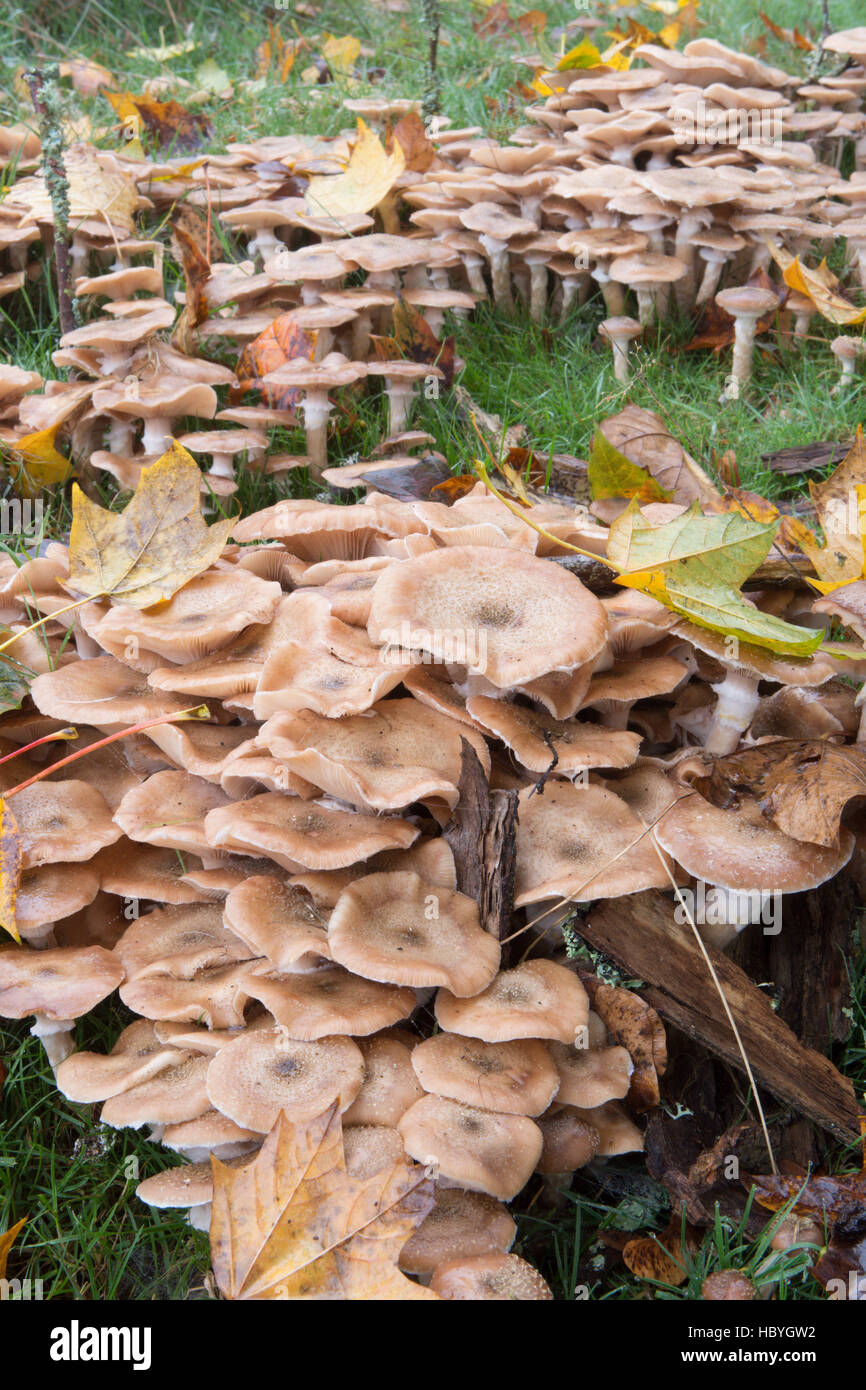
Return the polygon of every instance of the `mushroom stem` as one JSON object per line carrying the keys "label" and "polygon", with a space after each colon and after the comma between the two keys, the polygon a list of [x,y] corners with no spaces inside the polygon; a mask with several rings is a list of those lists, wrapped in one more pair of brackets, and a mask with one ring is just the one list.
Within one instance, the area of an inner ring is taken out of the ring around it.
{"label": "mushroom stem", "polygon": [[113,419],[110,424],[108,435],[108,451],[120,455],[129,455],[133,452],[134,430],[134,425],[131,418],[127,417],[122,419]]}
{"label": "mushroom stem", "polygon": [[508,243],[483,234],[480,239],[490,258],[490,262],[493,296],[496,305],[507,311],[511,311],[513,307]]}
{"label": "mushroom stem", "polygon": [[463,263],[470,289],[475,294],[484,299],[488,298],[488,290],[483,271],[483,258],[464,252]]}
{"label": "mushroom stem", "polygon": [[30,1030],[31,1035],[40,1038],[49,1063],[54,1071],[75,1049],[74,1032],[75,1020],[52,1020],[41,1014],[36,1014],[34,1023]]}
{"label": "mushroom stem", "polygon": [[306,394],[302,407],[307,445],[307,453],[310,460],[310,471],[317,480],[327,466],[327,432],[331,406],[326,390],[309,389]]}
{"label": "mushroom stem", "polygon": [[366,360],[372,329],[372,322],[370,310],[361,310],[352,324],[352,337],[351,342],[353,359],[362,362]]}
{"label": "mushroom stem", "polygon": [[389,380],[385,390],[389,401],[389,434],[394,435],[406,429],[409,420],[410,406],[414,393],[413,383],[409,381],[403,381]]}
{"label": "mushroom stem", "polygon": [[650,326],[654,323],[656,316],[656,286],[638,286],[635,291],[638,303],[638,318],[641,325],[645,327]]}
{"label": "mushroom stem", "polygon": [[717,697],[713,720],[704,746],[708,752],[718,756],[735,751],[742,735],[751,722],[759,703],[758,680],[738,670],[728,669],[724,680],[714,687]]}
{"label": "mushroom stem", "polygon": [[733,351],[732,374],[738,383],[745,383],[751,378],[754,340],[757,321],[757,316],[749,314],[738,314],[735,320],[735,337]]}
{"label": "mushroom stem", "polygon": [[695,305],[699,306],[712,299],[717,291],[723,268],[728,258],[725,255],[721,257],[707,257],[703,276],[695,298]]}
{"label": "mushroom stem", "polygon": [[142,446],[144,454],[152,454],[161,455],[169,445],[172,433],[172,420],[168,417],[154,417],[144,421],[144,429],[142,439]]}
{"label": "mushroom stem", "polygon": [[530,266],[530,316],[533,321],[539,323],[543,321],[546,307],[547,299],[548,276],[546,263],[532,262]]}

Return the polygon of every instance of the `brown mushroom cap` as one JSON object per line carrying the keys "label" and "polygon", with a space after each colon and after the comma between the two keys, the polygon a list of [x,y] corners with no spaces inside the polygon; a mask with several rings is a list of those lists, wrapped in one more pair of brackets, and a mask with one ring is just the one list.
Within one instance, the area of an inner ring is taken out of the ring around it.
{"label": "brown mushroom cap", "polygon": [[396,1128],[380,1125],[343,1125],[343,1144],[347,1175],[351,1178],[364,1181],[378,1173],[389,1171],[405,1163],[405,1154],[402,1138]]}
{"label": "brown mushroom cap", "polygon": [[496,1043],[487,1043],[453,1034],[440,1033],[416,1045],[412,1053],[412,1065],[424,1090],[466,1104],[502,1113],[536,1116],[545,1111],[559,1090],[559,1077],[546,1046],[536,1038]]}
{"label": "brown mushroom cap", "polygon": [[325,1037],[318,1041],[296,1041],[279,1028],[267,1028],[246,1033],[223,1048],[209,1064],[207,1090],[212,1105],[239,1125],[266,1134],[282,1112],[297,1123],[315,1118],[337,1101],[342,1112],[346,1110],[360,1090],[364,1076],[364,1060],[359,1048],[347,1037]]}
{"label": "brown mushroom cap", "polygon": [[432,885],[414,872],[373,873],[357,880],[340,895],[329,922],[328,937],[333,959],[363,978],[416,987],[445,986],[458,997],[474,996],[491,982],[499,966],[500,948],[497,940],[481,928],[477,903],[461,893]]}
{"label": "brown mushroom cap", "polygon": [[174,1062],[146,1080],[108,1098],[101,1111],[101,1122],[114,1128],[139,1127],[145,1124],[158,1125],[180,1122],[196,1118],[207,1111],[210,1104],[207,1096],[206,1081],[210,1060],[207,1056],[180,1053],[180,1060]]}
{"label": "brown mushroom cap", "polygon": [[597,1153],[598,1157],[607,1157],[628,1152],[639,1151],[644,1148],[644,1137],[642,1133],[629,1117],[622,1105],[616,1101],[609,1101],[600,1106],[585,1110],[577,1107],[568,1107],[576,1117],[593,1127],[600,1135]]}
{"label": "brown mushroom cap", "polygon": [[[492,566],[488,547],[463,547],[434,551],[391,567],[381,575],[375,587],[368,630],[373,641],[401,643],[428,652],[439,661],[458,661],[502,687],[524,683],[554,670],[570,670],[591,661],[600,651],[606,635],[606,616],[598,600],[573,576],[551,562],[516,551],[505,551]],[[462,654],[456,654],[460,640],[465,646]]]}
{"label": "brown mushroom cap", "polygon": [[32,934],[39,934],[38,929],[46,927],[81,910],[94,900],[100,888],[100,876],[93,862],[74,864],[51,864],[23,870],[19,884],[15,904],[16,927],[25,940]]}
{"label": "brown mushroom cap", "polygon": [[99,946],[58,948],[35,951],[28,949],[10,949],[0,952],[0,1017],[24,1018],[32,1014],[41,1014],[52,1020],[72,1019],[87,1013],[119,986],[124,977],[123,968],[110,952]]}
{"label": "brown mushroom cap", "polygon": [[311,974],[280,974],[267,963],[254,968],[245,983],[249,996],[259,1000],[292,1037],[304,1040],[314,1040],[333,1035],[369,1035],[409,1017],[416,1005],[415,991],[360,978],[339,967],[328,968]]}
{"label": "brown mushroom cap", "polygon": [[66,723],[85,723],[109,733],[123,727],[181,712],[189,705],[176,696],[158,693],[149,688],[142,676],[111,656],[98,656],[85,661],[70,663],[38,677],[31,683],[30,692],[38,709]]}
{"label": "brown mushroom cap", "polygon": [[212,1201],[213,1193],[213,1183],[212,1166],[209,1160],[205,1162],[191,1163],[167,1169],[139,1183],[136,1189],[136,1195],[143,1203],[158,1209],[168,1209],[204,1206]]}
{"label": "brown mushroom cap", "polygon": [[588,1021],[589,1003],[585,990],[576,975],[562,966],[548,960],[529,960],[511,970],[501,972],[483,992],[471,999],[459,999],[446,990],[439,990],[434,1011],[438,1022],[444,1030],[489,1042],[499,1042],[527,1038],[551,1038],[571,1044]]}
{"label": "brown mushroom cap", "polygon": [[778,298],[773,291],[747,286],[729,288],[716,294],[715,301],[726,312],[735,317],[758,318],[776,308],[779,302]]}
{"label": "brown mushroom cap", "polygon": [[419,1084],[412,1066],[412,1051],[397,1038],[384,1034],[377,1034],[370,1037],[358,1039],[357,1044],[364,1058],[365,1072],[362,1087],[344,1116],[344,1125],[385,1126],[394,1127],[406,1110],[422,1096],[423,1090]]}
{"label": "brown mushroom cap", "polygon": [[169,975],[147,974],[125,984],[121,989],[121,1000],[131,1009],[144,1017],[156,1020],[203,1023],[209,1028],[217,1029],[241,1027],[244,1022],[244,1011],[251,998],[245,987],[251,968],[249,961],[236,964],[202,970],[190,980],[178,979]]}
{"label": "brown mushroom cap", "polygon": [[288,972],[316,968],[331,956],[326,928],[327,917],[312,904],[306,894],[272,876],[256,875],[248,878],[228,893],[223,909],[225,925],[258,956],[264,956],[279,970]]}
{"label": "brown mushroom cap", "polygon": [[85,1051],[75,1052],[58,1065],[56,1072],[57,1087],[71,1101],[90,1104],[102,1101],[156,1075],[164,1069],[181,1061],[185,1055],[182,1049],[164,1043],[156,1036],[153,1021],[139,1019],[124,1029],[108,1055]]}
{"label": "brown mushroom cap", "polygon": [[409,1238],[400,1253],[399,1265],[406,1273],[427,1277],[447,1260],[509,1251],[514,1241],[517,1228],[507,1208],[500,1202],[486,1194],[439,1187],[435,1194],[435,1205]]}
{"label": "brown mushroom cap", "polygon": [[119,839],[120,831],[112,821],[109,809],[100,793],[83,781],[69,779],[56,782],[41,781],[15,794],[14,811],[18,825],[23,867],[28,868],[56,862],[78,862],[92,858],[97,851]]}
{"label": "brown mushroom cap", "polygon": [[141,844],[122,837],[118,842],[102,851],[92,863],[94,871],[98,872],[100,885],[105,892],[127,898],[142,899],[177,905],[202,902],[205,896],[183,876],[195,867],[172,850]]}
{"label": "brown mushroom cap", "polygon": [[523,1116],[500,1114],[468,1106],[434,1095],[427,1095],[405,1112],[398,1125],[407,1153],[418,1162],[434,1165],[441,1176],[450,1178],[469,1190],[485,1192],[504,1201],[511,1200],[527,1182],[540,1156],[542,1143],[541,1132],[533,1121]]}
{"label": "brown mushroom cap", "polygon": [[227,1145],[243,1145],[247,1146],[262,1138],[258,1132],[240,1127],[216,1109],[210,1109],[194,1119],[165,1127],[160,1140],[161,1145],[174,1151],[189,1154],[202,1149],[213,1151],[224,1150]]}
{"label": "brown mushroom cap", "polygon": [[558,1073],[560,1083],[557,1098],[559,1102],[589,1110],[610,1100],[624,1098],[628,1093],[633,1066],[628,1050],[622,1046],[583,1047],[551,1042],[550,1053]]}
{"label": "brown mushroom cap", "polygon": [[207,814],[205,825],[208,842],[213,846],[269,857],[292,873],[302,868],[319,869],[342,868],[366,859],[383,849],[406,849],[417,838],[419,830],[407,821],[394,817],[380,817],[340,810],[279,793],[264,793],[249,800],[221,807]]}
{"label": "brown mushroom cap", "polygon": [[431,1290],[441,1299],[456,1301],[552,1301],[554,1296],[539,1272],[528,1262],[513,1254],[498,1252],[446,1261],[436,1269],[430,1283]]}
{"label": "brown mushroom cap", "polygon": [[209,851],[204,825],[205,818],[213,809],[227,806],[229,800],[219,787],[186,772],[158,772],[126,794],[115,812],[116,823],[131,839],[157,846],[200,855]]}
{"label": "brown mushroom cap", "polygon": [[758,1297],[758,1290],[746,1275],[734,1268],[709,1274],[703,1282],[701,1288],[701,1299],[708,1301],[749,1301]]}
{"label": "brown mushroom cap", "polygon": [[201,970],[212,969],[235,962],[257,958],[257,954],[223,925],[222,913],[219,906],[210,904],[159,907],[132,921],[114,948],[129,981],[148,975],[168,973],[177,978],[191,979]]}
{"label": "brown mushroom cap", "polygon": [[321,907],[333,907],[344,890],[358,878],[370,873],[407,870],[417,873],[429,883],[456,890],[456,870],[452,851],[445,840],[440,837],[418,842],[408,850],[384,851],[365,863],[338,870],[294,875],[291,880],[292,884],[308,891],[316,904]]}
{"label": "brown mushroom cap", "polygon": [[470,716],[503,741],[514,753],[520,763],[531,771],[544,772],[554,764],[559,773],[600,767],[626,768],[636,760],[640,747],[640,735],[629,731],[609,729],[596,724],[560,721],[528,708],[476,695],[468,700],[466,707]]}

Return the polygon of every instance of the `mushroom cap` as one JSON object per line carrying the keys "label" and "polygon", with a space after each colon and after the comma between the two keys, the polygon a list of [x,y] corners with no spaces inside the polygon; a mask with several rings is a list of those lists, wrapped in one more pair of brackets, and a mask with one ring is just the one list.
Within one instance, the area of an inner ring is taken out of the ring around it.
{"label": "mushroom cap", "polygon": [[542,1173],[560,1174],[572,1173],[592,1161],[599,1149],[600,1137],[598,1130],[592,1125],[590,1115],[584,1118],[570,1106],[562,1106],[553,1113],[540,1118],[538,1123],[543,1135],[543,1150],[536,1169]]}
{"label": "mushroom cap", "polygon": [[37,1013],[51,1020],[65,1020],[79,1017],[87,1013],[117,988],[124,978],[123,966],[110,952],[99,946],[84,947],[62,947],[36,951],[29,949],[6,949],[0,952],[0,1017],[21,1019]]}
{"label": "mushroom cap", "polygon": [[[216,393],[211,385],[168,374],[161,374],[149,380],[135,379],[134,387],[123,381],[109,381],[97,387],[93,394],[93,404],[96,409],[147,420],[151,418],[194,416],[210,419],[214,417],[218,404]],[[113,326],[119,329],[140,326],[146,322],[146,316],[118,320]],[[169,313],[173,323],[174,309],[170,308]],[[86,333],[83,329],[74,332]]]}
{"label": "mushroom cap", "polygon": [[252,752],[255,746],[255,730],[247,725],[220,725],[185,722],[159,726],[146,730],[146,736],[175,764],[194,775],[211,782],[220,781],[225,765],[243,754],[244,750]]}
{"label": "mushroom cap", "polygon": [[644,251],[649,245],[649,238],[645,234],[626,227],[583,228],[565,233],[557,239],[560,250],[572,255],[583,252],[595,258],[603,259],[633,255]]}
{"label": "mushroom cap", "polygon": [[[723,634],[706,629],[686,621],[679,621],[673,631],[673,636],[686,638],[697,650],[715,658],[727,668],[754,676],[758,679],[791,686],[809,687],[822,685],[838,673],[830,657],[820,652],[807,659],[775,654],[771,651],[742,641],[738,643],[735,660],[730,657],[726,640]],[[723,677],[711,677],[712,682]]]}
{"label": "mushroom cap", "polygon": [[797,892],[816,887],[835,875],[850,859],[855,843],[852,834],[845,827],[840,828],[839,845],[825,847],[794,840],[766,820],[757,806],[751,807],[742,802],[735,812],[722,810],[695,793],[677,802],[656,825],[654,833],[660,845],[672,855],[688,874],[712,884],[736,891]]}
{"label": "mushroom cap", "polygon": [[254,968],[244,986],[251,997],[257,998],[286,1030],[290,1036],[305,1040],[314,1040],[333,1035],[369,1035],[409,1017],[418,1003],[413,990],[360,978],[339,967],[332,967],[309,974],[280,974],[267,963]]}
{"label": "mushroom cap", "polygon": [[418,841],[410,849],[385,851],[371,858],[367,863],[351,866],[345,869],[293,875],[290,882],[308,892],[318,907],[333,907],[344,890],[358,878],[370,873],[397,870],[410,870],[419,874],[432,885],[456,890],[456,870],[452,850],[443,837]]}
{"label": "mushroom cap", "polygon": [[399,1267],[407,1273],[427,1277],[447,1260],[509,1251],[517,1233],[516,1224],[507,1209],[502,1203],[486,1194],[464,1191],[457,1188],[437,1187],[434,1197],[434,1206],[407,1241],[399,1255]]}
{"label": "mushroom cap", "polygon": [[223,925],[222,911],[218,905],[204,904],[158,907],[132,921],[113,950],[125,969],[127,981],[155,974],[170,974],[177,978],[191,979],[201,970],[212,969],[235,962],[257,958],[257,954]]}
{"label": "mushroom cap", "polygon": [[30,693],[38,709],[66,723],[91,724],[104,732],[113,732],[121,727],[179,713],[189,705],[176,696],[158,693],[149,687],[141,675],[111,656],[97,656],[84,661],[74,662],[39,676],[31,682]]}
{"label": "mushroom cap", "polygon": [[102,1101],[147,1079],[183,1059],[184,1051],[172,1045],[165,1045],[155,1033],[153,1021],[138,1019],[122,1031],[109,1055],[84,1051],[74,1052],[56,1067],[57,1089],[72,1102],[90,1104]]}
{"label": "mushroom cap", "polygon": [[140,1182],[136,1189],[136,1195],[143,1203],[158,1209],[166,1209],[202,1206],[210,1202],[213,1196],[213,1178],[211,1161],[188,1163],[170,1168]]}
{"label": "mushroom cap", "polygon": [[465,1105],[434,1095],[426,1095],[405,1112],[397,1126],[403,1138],[406,1153],[418,1162],[435,1165],[440,1175],[451,1179],[469,1190],[484,1192],[505,1201],[511,1200],[526,1184],[541,1154],[542,1142],[541,1131],[533,1121],[524,1116],[500,1114]]}
{"label": "mushroom cap", "polygon": [[687,268],[685,262],[676,257],[647,252],[642,252],[634,255],[626,255],[613,260],[609,268],[609,273],[612,280],[623,283],[631,287],[650,286],[677,281],[685,275]]}
{"label": "mushroom cap", "polygon": [[830,344],[832,353],[840,360],[853,361],[859,356],[863,349],[863,345],[860,339],[848,336],[842,335],[833,339]]}
{"label": "mushroom cap", "polygon": [[240,454],[251,449],[263,450],[267,444],[267,436],[263,430],[241,428],[237,429],[198,431],[177,436],[177,442],[190,452],[195,453],[230,455]]}
{"label": "mushroom cap", "polygon": [[538,232],[536,223],[527,218],[514,215],[499,203],[487,201],[480,201],[467,208],[459,210],[460,221],[465,228],[498,241],[507,242],[515,237],[529,235]]}
{"label": "mushroom cap", "polygon": [[373,641],[401,643],[428,652],[439,661],[457,660],[501,688],[521,684],[556,670],[570,670],[591,661],[603,647],[607,627],[606,614],[597,599],[573,576],[552,562],[516,551],[497,553],[497,563],[492,565],[489,547],[462,547],[434,551],[390,567],[380,575],[374,591],[368,630]]}
{"label": "mushroom cap", "polygon": [[550,1053],[558,1073],[560,1083],[557,1098],[560,1103],[591,1109],[613,1099],[622,1099],[627,1095],[633,1070],[631,1058],[626,1048],[619,1046],[585,1047],[581,1048],[561,1043],[550,1043]]}
{"label": "mushroom cap", "polygon": [[291,872],[298,872],[301,868],[318,869],[342,868],[369,858],[380,850],[409,848],[420,832],[406,820],[335,809],[278,792],[262,794],[241,802],[220,806],[206,816],[204,826],[208,844],[220,848],[266,856]]}
{"label": "mushroom cap", "polygon": [[834,32],[822,41],[822,46],[829,51],[840,53],[853,57],[866,58],[866,27],[862,26]]}
{"label": "mushroom cap", "polygon": [[623,1106],[617,1101],[608,1101],[602,1105],[586,1110],[575,1107],[567,1107],[577,1119],[584,1121],[598,1132],[599,1140],[597,1151],[597,1157],[608,1157],[628,1152],[641,1151],[644,1147],[644,1135],[631,1120]]}
{"label": "mushroom cap", "polygon": [[287,641],[267,659],[258,681],[254,705],[258,717],[267,718],[281,712],[309,711],[333,720],[366,712],[400,683],[404,670],[396,665],[356,665],[341,659],[323,643]]}
{"label": "mushroom cap", "polygon": [[770,312],[778,307],[779,301],[777,296],[773,291],[747,286],[727,288],[716,294],[715,301],[724,311],[735,317],[759,317]]}
{"label": "mushroom cap", "polygon": [[[159,330],[169,327],[174,323],[175,309],[168,305],[141,316],[117,320],[97,320],[64,334],[60,340],[61,347],[91,347],[102,350],[115,351],[122,347],[133,348]],[[124,387],[120,382],[110,381],[106,387],[96,388],[108,393],[117,392],[122,394]],[[211,393],[215,408],[217,398]],[[105,410],[107,402],[97,408]]]}
{"label": "mushroom cap", "polygon": [[14,811],[19,830],[22,865],[24,869],[57,862],[78,862],[91,859],[98,851],[120,839],[120,828],[112,822],[110,810],[100,793],[84,781],[69,779],[55,782],[44,780],[23,789],[14,795]]}
{"label": "mushroom cap", "polygon": [[523,766],[534,772],[545,772],[554,762],[558,773],[600,767],[627,767],[636,760],[640,747],[640,735],[629,731],[610,729],[600,725],[557,720],[529,708],[482,696],[474,696],[467,701],[466,709],[470,716],[506,744]]}
{"label": "mushroom cap", "polygon": [[196,1118],[166,1127],[160,1139],[162,1146],[177,1152],[187,1152],[204,1148],[212,1150],[220,1149],[227,1144],[248,1144],[261,1138],[258,1132],[241,1127],[217,1110],[211,1109]]}
{"label": "mushroom cap", "polygon": [[[191,696],[224,699],[233,695],[255,691],[264,666],[270,654],[292,638],[296,630],[296,606],[290,602],[292,595],[287,593],[279,602],[271,620],[262,624],[253,624],[224,646],[197,661],[191,661],[182,666],[159,667],[149,673],[148,684],[155,690],[176,692]],[[267,548],[262,547],[259,558],[264,556]]]}
{"label": "mushroom cap", "polygon": [[292,387],[306,391],[326,393],[334,388],[350,384],[367,374],[367,364],[349,361],[342,353],[332,352],[316,363],[303,358],[289,359],[273,371],[265,374],[262,380],[268,387]]}
{"label": "mushroom cap", "polygon": [[643,333],[643,327],[638,320],[627,316],[617,316],[603,320],[599,327],[599,335],[612,342],[623,341],[627,342]]}
{"label": "mushroom cap", "polygon": [[366,558],[373,543],[389,537],[397,537],[423,530],[422,524],[410,509],[374,494],[361,503],[353,505],[322,504],[307,498],[283,501],[246,517],[234,527],[233,535],[240,544],[255,540],[281,540],[299,559],[317,562],[332,558],[351,560]]}
{"label": "mushroom cap", "polygon": [[491,1043],[442,1032],[418,1044],[412,1051],[412,1065],[424,1090],[466,1104],[502,1113],[536,1116],[546,1110],[560,1087],[557,1070],[544,1043],[537,1039],[521,1039],[507,1042]]}
{"label": "mushroom cap", "polygon": [[347,1176],[364,1182],[375,1174],[390,1171],[406,1162],[402,1138],[396,1128],[380,1125],[343,1125],[343,1144]]}
{"label": "mushroom cap", "polygon": [[130,839],[161,847],[199,855],[209,852],[210,845],[205,832],[205,818],[213,809],[228,807],[228,799],[219,787],[184,771],[163,771],[153,775],[125,795],[115,813],[115,822]]}
{"label": "mushroom cap", "polygon": [[866,580],[859,580],[840,586],[829,594],[819,598],[812,605],[813,611],[828,614],[836,618],[858,636],[861,640],[866,643]]}
{"label": "mushroom cap", "polygon": [[444,1262],[435,1271],[430,1283],[431,1290],[441,1299],[455,1301],[552,1301],[554,1296],[539,1272],[528,1262],[513,1254],[496,1252],[472,1257],[462,1257]]}
{"label": "mushroom cap", "polygon": [[171,1022],[199,1022],[212,1029],[240,1028],[244,1023],[244,1011],[251,997],[246,989],[247,979],[253,966],[247,961],[202,970],[189,980],[175,978],[171,975],[145,974],[121,986],[120,997],[129,1008],[146,1018]]}
{"label": "mushroom cap", "polygon": [[360,267],[371,274],[402,269],[415,265],[428,264],[434,243],[426,239],[414,239],[395,235],[374,233],[369,235],[347,239],[334,247],[335,254],[343,264],[343,269]]}
{"label": "mushroom cap", "polygon": [[52,924],[81,910],[94,900],[100,888],[100,876],[94,863],[50,864],[22,871],[15,902],[16,927],[25,940],[36,929]]}
{"label": "mushroom cap", "polygon": [[476,902],[459,892],[433,886],[414,872],[373,873],[357,880],[342,893],[333,911],[328,928],[328,938],[333,959],[363,978],[416,987],[445,986],[459,998],[477,994],[493,980],[499,966],[500,943],[481,928]]}
{"label": "mushroom cap", "polygon": [[438,991],[435,1006],[435,1016],[441,1028],[447,1031],[493,1043],[529,1038],[540,1039],[550,1038],[573,1044],[581,1029],[586,1027],[589,1014],[589,1002],[582,984],[574,973],[549,960],[529,960],[514,968],[500,973],[485,990],[473,998],[459,999],[445,989]]}
{"label": "mushroom cap", "polygon": [[311,902],[305,893],[272,876],[262,874],[249,877],[228,893],[224,904],[223,915],[226,926],[257,955],[264,956],[280,971],[304,970],[321,965],[331,954],[326,927],[327,919]]}
{"label": "mushroom cap", "polygon": [[758,1298],[758,1290],[746,1275],[734,1268],[713,1272],[705,1278],[701,1287],[701,1298],[706,1301],[749,1301]]}
{"label": "mushroom cap", "polygon": [[177,1123],[196,1118],[209,1110],[206,1083],[210,1057],[182,1052],[180,1058],[147,1079],[106,1099],[101,1114],[101,1122],[114,1128],[139,1127],[145,1124],[154,1125]]}
{"label": "mushroom cap", "polygon": [[539,796],[531,795],[532,788],[520,794],[517,848],[516,907],[553,898],[586,901],[625,895],[651,887],[669,887],[670,880],[646,833],[646,827],[628,805],[612,791],[594,784],[578,786],[564,780],[550,779]]}
{"label": "mushroom cap", "polygon": [[357,1039],[357,1044],[364,1058],[365,1072],[362,1087],[344,1116],[343,1125],[382,1126],[394,1127],[405,1111],[421,1097],[423,1092],[413,1069],[411,1049],[398,1039],[387,1034],[377,1034],[370,1037]]}
{"label": "mushroom cap", "polygon": [[282,1112],[295,1124],[317,1117],[336,1101],[344,1112],[359,1092],[364,1079],[364,1060],[361,1051],[349,1037],[325,1037],[318,1041],[298,1041],[288,1037],[283,1029],[272,1027],[248,1032],[224,1047],[209,1063],[206,1088],[212,1105],[242,1127],[268,1134]]}

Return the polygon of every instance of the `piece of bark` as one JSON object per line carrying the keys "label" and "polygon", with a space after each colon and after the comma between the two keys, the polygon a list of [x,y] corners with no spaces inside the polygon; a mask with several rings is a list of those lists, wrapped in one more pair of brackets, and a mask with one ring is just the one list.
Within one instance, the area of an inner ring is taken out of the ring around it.
{"label": "piece of bark", "polygon": [[[649,983],[640,993],[659,1013],[735,1067],[742,1068],[742,1059],[717,991],[689,926],[675,923],[673,902],[657,889],[597,904],[576,927],[582,937],[633,975]],[[707,948],[736,1022],[757,1082],[829,1131],[848,1139],[859,1135],[858,1110],[853,1085],[842,1076],[827,1058],[802,1044],[788,1026],[774,1012],[769,1001],[738,965],[713,947]]]}
{"label": "piece of bark", "polygon": [[850,450],[850,443],[817,442],[807,446],[792,446],[760,455],[762,461],[774,471],[783,474],[796,474],[804,471],[818,469],[839,463]]}
{"label": "piece of bark", "polygon": [[478,903],[481,926],[501,941],[508,934],[512,913],[514,876],[516,865],[516,840],[518,793],[514,791],[491,790],[475,751],[466,739],[461,739],[461,772],[458,784],[459,798],[454,812],[443,833],[455,858],[458,890]]}

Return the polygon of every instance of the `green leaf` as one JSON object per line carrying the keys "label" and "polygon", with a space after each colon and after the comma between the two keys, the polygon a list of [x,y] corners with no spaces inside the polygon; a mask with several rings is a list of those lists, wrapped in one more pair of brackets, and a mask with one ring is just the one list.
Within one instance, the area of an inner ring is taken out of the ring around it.
{"label": "green leaf", "polygon": [[672,494],[665,490],[647,470],[631,461],[611,444],[601,430],[597,430],[592,441],[588,463],[588,479],[593,500],[618,497],[634,498],[643,503],[670,501]]}

